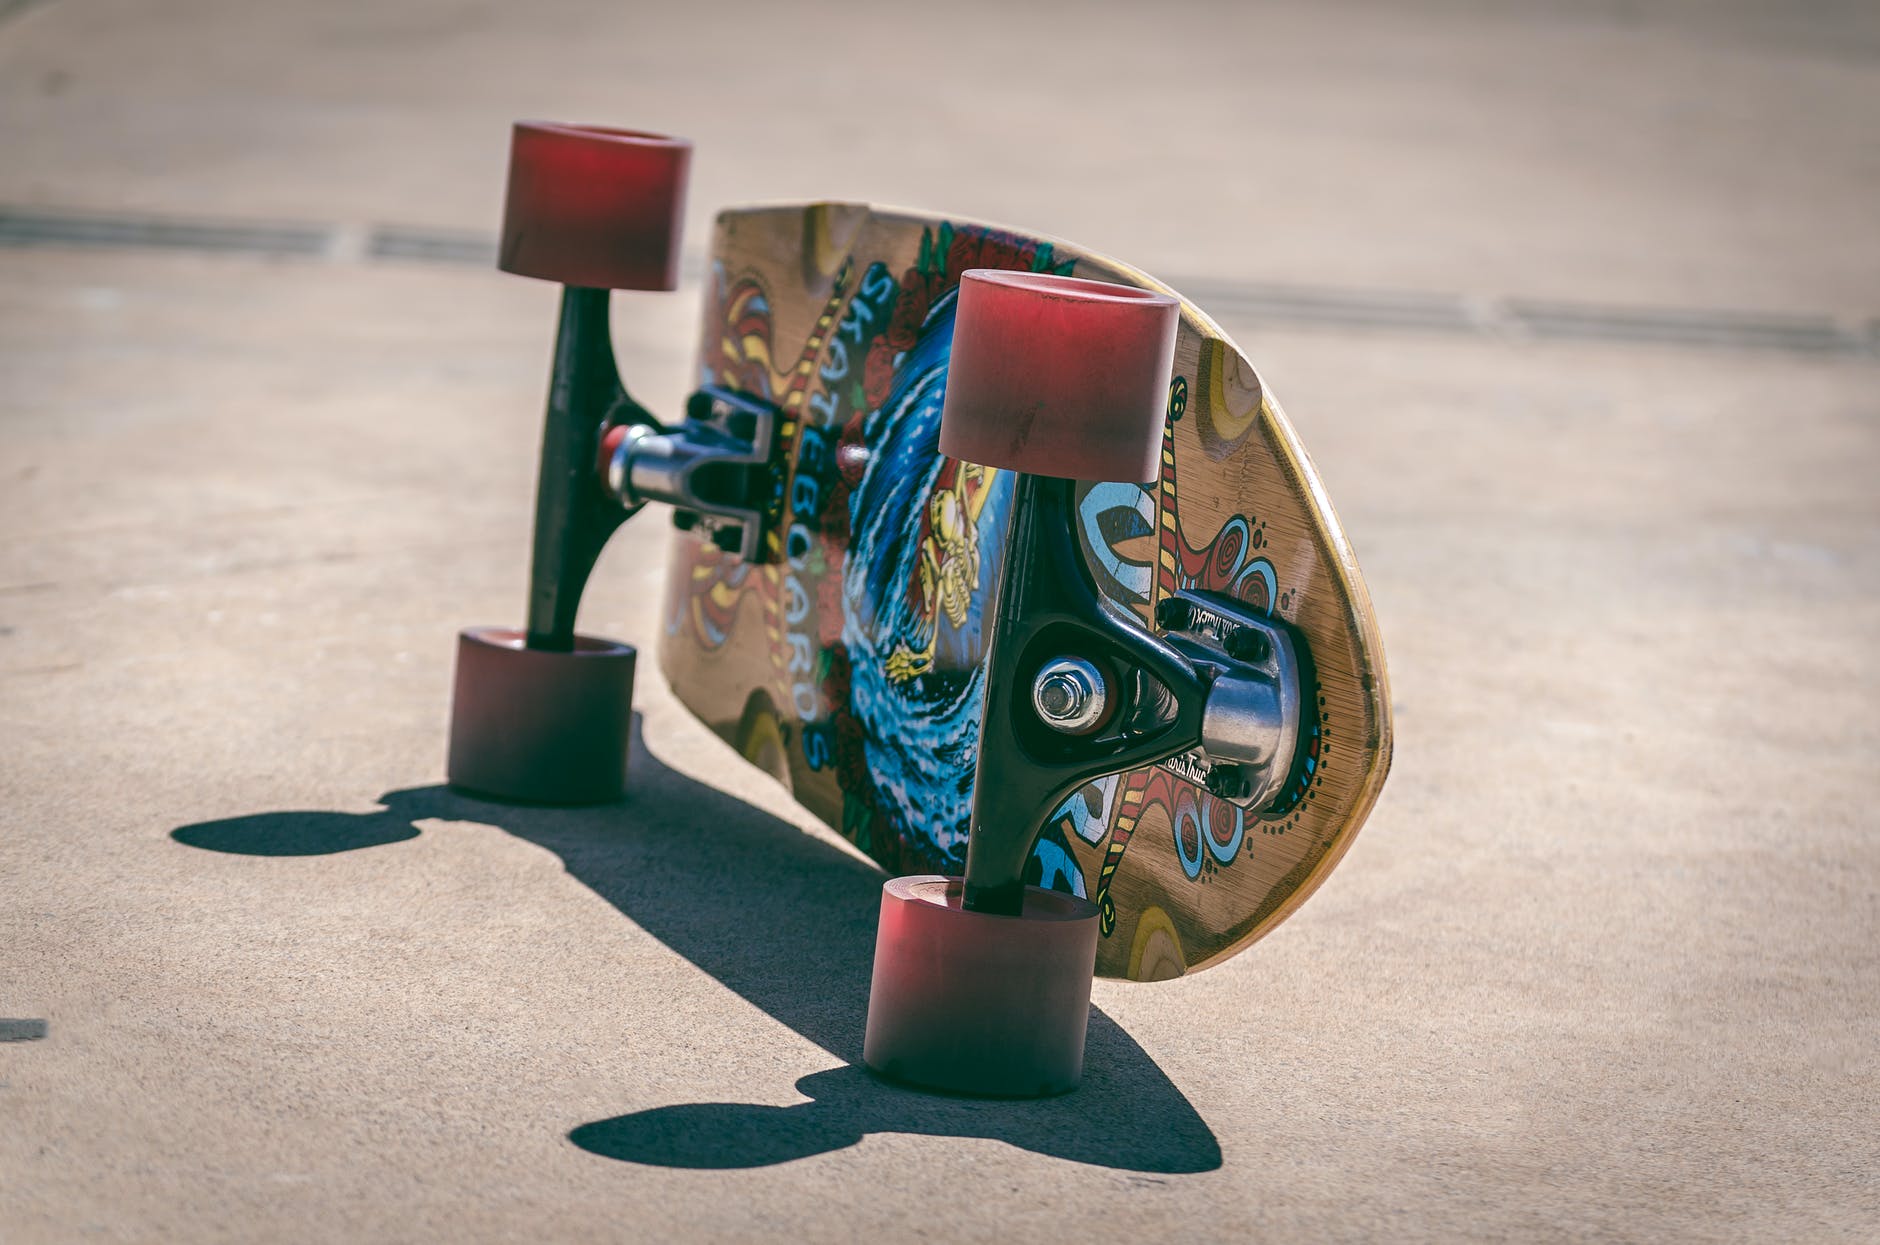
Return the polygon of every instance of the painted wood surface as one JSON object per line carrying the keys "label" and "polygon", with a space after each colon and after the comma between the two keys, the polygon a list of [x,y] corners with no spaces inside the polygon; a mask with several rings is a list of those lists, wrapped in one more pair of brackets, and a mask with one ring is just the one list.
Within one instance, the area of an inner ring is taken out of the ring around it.
{"label": "painted wood surface", "polygon": [[[674,533],[660,663],[683,704],[891,872],[962,872],[983,677],[981,615],[997,581],[1011,492],[1009,475],[940,457],[936,443],[958,275],[975,266],[1049,271],[1167,290],[1146,274],[1057,240],[925,215],[838,202],[726,211],[717,220],[700,342],[698,379],[767,396],[783,410],[791,469],[779,482],[774,563],[743,565],[691,533]],[[1390,762],[1389,692],[1379,636],[1359,569],[1303,448],[1246,357],[1199,308],[1183,303],[1159,482],[1077,486],[1080,547],[1105,594],[1150,626],[1155,601],[1183,586],[1225,591],[1296,626],[1310,651],[1308,764],[1274,809],[1246,813],[1160,766],[1093,782],[1056,812],[1032,859],[1032,881],[1092,898],[1103,912],[1098,974],[1147,981],[1217,963],[1265,934],[1311,893],[1340,858],[1375,801]]]}

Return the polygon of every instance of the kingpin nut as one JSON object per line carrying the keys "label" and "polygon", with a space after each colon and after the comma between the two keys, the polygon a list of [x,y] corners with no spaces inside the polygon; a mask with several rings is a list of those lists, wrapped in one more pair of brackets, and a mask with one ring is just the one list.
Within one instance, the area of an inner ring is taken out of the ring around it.
{"label": "kingpin nut", "polygon": [[1086,734],[1095,729],[1103,718],[1107,704],[1107,690],[1102,674],[1089,662],[1073,657],[1060,657],[1047,662],[1039,671],[1032,685],[1032,704],[1039,717],[1053,729],[1066,734]]}

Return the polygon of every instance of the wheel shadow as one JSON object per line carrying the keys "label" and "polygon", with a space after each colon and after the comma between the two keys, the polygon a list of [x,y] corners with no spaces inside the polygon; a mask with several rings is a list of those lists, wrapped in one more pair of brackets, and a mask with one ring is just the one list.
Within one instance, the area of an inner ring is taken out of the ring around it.
{"label": "wheel shadow", "polygon": [[315,856],[382,846],[418,837],[417,821],[436,819],[491,824],[557,854],[571,874],[646,931],[785,1025],[844,1060],[847,1066],[804,1076],[795,1087],[812,1101],[787,1107],[717,1102],[667,1106],[581,1124],[568,1137],[590,1153],[642,1164],[688,1168],[750,1168],[835,1151],[880,1131],[984,1138],[1083,1163],[1149,1173],[1201,1173],[1221,1166],[1219,1142],[1193,1107],[1140,1046],[1099,1009],[1092,1012],[1083,1086],[1062,1098],[1017,1102],[948,1097],[902,1089],[872,1077],[860,1061],[882,874],[870,866],[760,810],[666,767],[645,749],[635,715],[629,799],[621,805],[584,809],[522,807],[481,801],[440,785],[394,791],[381,796],[379,812],[279,811],[187,825],[171,831],[176,842],[209,851],[258,856]]}

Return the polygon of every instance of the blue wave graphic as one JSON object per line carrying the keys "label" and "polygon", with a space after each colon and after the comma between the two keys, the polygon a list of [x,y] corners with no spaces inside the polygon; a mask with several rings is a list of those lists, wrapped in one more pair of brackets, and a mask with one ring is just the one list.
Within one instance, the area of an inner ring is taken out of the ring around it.
{"label": "blue wave graphic", "polygon": [[[982,617],[996,584],[1008,527],[1013,479],[1001,471],[991,482],[975,527],[980,569],[967,622],[956,630],[941,613],[936,619],[921,618],[910,586],[919,578],[922,522],[944,464],[938,445],[956,297],[949,292],[930,309],[915,345],[900,362],[891,395],[862,425],[870,459],[860,485],[851,496],[851,539],[844,571],[844,639],[851,661],[851,709],[868,735],[867,763],[879,800],[901,837],[951,869],[963,869],[984,687]],[[922,651],[932,637],[933,668],[897,684],[887,674],[887,660],[900,647]]]}

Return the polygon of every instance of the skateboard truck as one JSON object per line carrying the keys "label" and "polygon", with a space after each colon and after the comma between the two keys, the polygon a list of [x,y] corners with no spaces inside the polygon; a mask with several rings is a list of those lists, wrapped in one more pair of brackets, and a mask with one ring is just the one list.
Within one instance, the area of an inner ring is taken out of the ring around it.
{"label": "skateboard truck", "polygon": [[771,482],[777,478],[773,461],[779,411],[765,400],[715,386],[705,386],[688,399],[686,420],[676,428],[664,428],[649,419],[618,423],[620,434],[603,437],[605,488],[631,513],[650,500],[666,501],[675,508],[674,522],[683,530],[698,528],[720,549],[750,563],[763,561],[766,535],[776,527],[782,498]]}
{"label": "skateboard truck", "polygon": [[541,450],[526,626],[522,629],[472,628],[459,634],[448,771],[451,784],[498,799],[555,804],[606,803],[624,794],[636,650],[624,643],[576,634],[576,614],[587,579],[613,531],[651,499],[677,505],[679,522],[703,522],[720,548],[756,561],[782,505],[770,471],[777,411],[762,400],[709,386],[691,397],[683,423],[666,428],[628,394],[620,379],[608,327],[612,289],[675,289],[689,143],[656,134],[521,122],[514,128],[500,265],[506,271],[558,281],[563,289]]}
{"label": "skateboard truck", "polygon": [[1073,480],[1147,480],[1156,477],[1179,303],[1160,293],[1069,278],[973,270],[962,278],[941,432],[942,453],[1016,473],[1012,517],[992,624],[964,878],[896,878],[885,889],[865,1047],[865,1062],[886,1076],[935,1089],[1001,1096],[1029,1096],[1066,1091],[1080,1079],[1099,912],[1089,901],[1024,885],[1024,868],[1048,817],[1084,784],[1108,774],[1162,762],[1201,779],[1220,796],[1251,807],[1272,803],[1291,774],[1300,726],[1299,655],[1288,629],[1228,597],[1186,590],[1161,602],[1154,635],[1101,595],[1077,546]]}
{"label": "skateboard truck", "polygon": [[540,456],[527,632],[529,647],[558,652],[570,651],[579,601],[597,558],[614,531],[651,500],[674,505],[681,526],[703,525],[720,549],[755,562],[776,519],[770,462],[778,411],[764,400],[709,385],[688,398],[686,420],[674,427],[665,426],[629,395],[619,377],[609,333],[608,291],[568,287],[564,291]]}
{"label": "skateboard truck", "polygon": [[1283,627],[1229,598],[1187,591],[1166,599],[1157,614],[1167,636],[1148,634],[1100,594],[1076,545],[1072,481],[1021,473],[992,634],[964,884],[964,904],[969,910],[1018,916],[1023,906],[1022,870],[1048,817],[1083,785],[1108,774],[1162,762],[1204,783],[1212,793],[1248,808],[1273,803],[1290,775],[1299,732],[1300,694],[1294,641]]}

